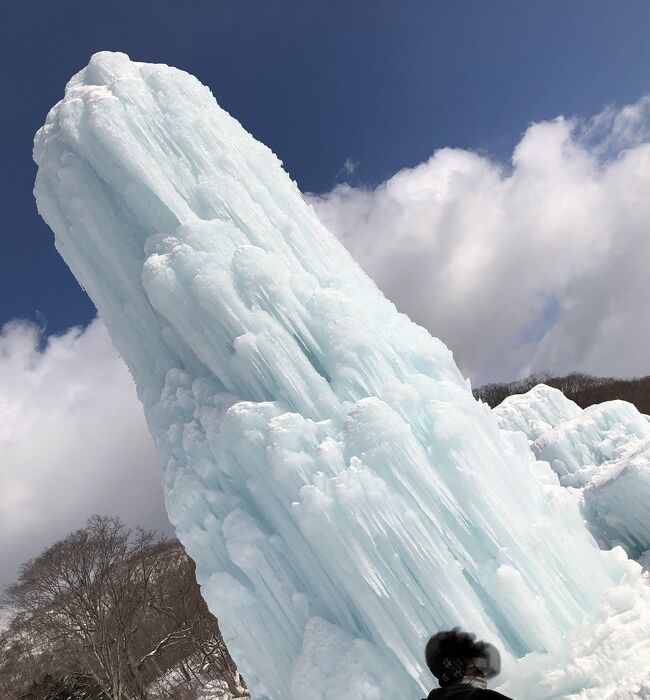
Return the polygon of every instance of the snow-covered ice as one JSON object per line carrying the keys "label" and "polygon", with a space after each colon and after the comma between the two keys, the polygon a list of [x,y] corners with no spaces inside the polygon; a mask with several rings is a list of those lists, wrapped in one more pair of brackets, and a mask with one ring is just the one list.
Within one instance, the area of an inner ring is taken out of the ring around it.
{"label": "snow-covered ice", "polygon": [[581,500],[583,514],[596,538],[605,549],[621,544],[632,558],[639,558],[650,549],[650,418],[640,413],[633,404],[618,400],[590,406],[583,410],[558,390],[541,384],[524,394],[510,396],[493,410],[502,429],[520,431],[526,434],[536,457],[549,463],[558,476],[561,484],[576,490]]}
{"label": "snow-covered ice", "polygon": [[583,410],[574,402],[569,399],[559,390],[540,383],[525,394],[514,394],[508,397],[500,404],[492,409],[501,427],[506,430],[519,431],[524,432],[529,440],[533,441],[562,422],[580,416]]}
{"label": "snow-covered ice", "polygon": [[[642,663],[630,663],[648,650],[650,598],[638,564],[629,561],[620,548],[602,552],[584,526],[576,501],[545,462],[536,461],[523,433],[501,431],[488,406],[476,402],[446,347],[395,309],[319,221],[275,156],[218,106],[209,90],[190,75],[166,66],[135,63],[122,54],[99,53],[72,80],[35,139],[37,208],[55,233],[56,246],[97,307],[135,379],[150,428],[163,459],[167,509],[180,538],[197,564],[197,579],[255,699],[356,700],[418,698],[434,683],[422,661],[425,639],[439,629],[459,624],[498,645],[504,658],[503,682],[524,697],[604,697],[613,687],[636,688],[646,678]],[[597,649],[608,649],[604,665]]]}

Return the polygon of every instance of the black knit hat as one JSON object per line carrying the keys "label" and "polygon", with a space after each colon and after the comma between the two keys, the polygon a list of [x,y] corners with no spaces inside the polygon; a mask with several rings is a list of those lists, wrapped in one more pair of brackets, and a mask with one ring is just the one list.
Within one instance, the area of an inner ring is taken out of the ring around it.
{"label": "black knit hat", "polygon": [[427,665],[441,686],[452,685],[462,679],[465,674],[467,665],[472,664],[481,670],[488,679],[495,676],[500,672],[500,655],[495,647],[483,641],[476,641],[475,635],[463,632],[458,627],[448,631],[442,631],[430,638],[426,646],[425,655]]}

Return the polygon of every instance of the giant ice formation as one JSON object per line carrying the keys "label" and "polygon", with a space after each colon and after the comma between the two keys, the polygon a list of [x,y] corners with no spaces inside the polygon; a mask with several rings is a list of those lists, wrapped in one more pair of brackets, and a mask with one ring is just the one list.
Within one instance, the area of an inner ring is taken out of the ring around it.
{"label": "giant ice formation", "polygon": [[[318,220],[271,151],[248,134],[194,77],[166,66],[135,63],[122,54],[99,53],[72,80],[35,138],[37,208],[55,233],[57,248],[93,300],[134,377],[152,434],[163,458],[167,509],[178,534],[197,564],[198,582],[256,699],[359,700],[418,698],[433,682],[423,663],[423,644],[430,633],[457,623],[498,644],[505,658],[505,687],[534,698],[586,690],[600,699],[620,680],[632,687],[646,674],[637,661],[650,624],[648,598],[638,564],[629,561],[621,549],[601,552],[584,526],[575,502],[546,463],[536,462],[523,435],[501,431],[488,408],[476,402],[446,347],[395,309]],[[603,665],[600,649],[584,641],[598,628],[609,664]]]}
{"label": "giant ice formation", "polygon": [[650,417],[643,415],[630,403],[623,401],[610,401],[582,409],[556,389],[540,384],[525,394],[510,396],[493,410],[502,429],[521,431],[525,433],[537,458],[548,462],[557,474],[562,485],[576,489],[580,497],[583,513],[596,539],[607,549],[620,543],[633,558],[642,557],[650,548]]}

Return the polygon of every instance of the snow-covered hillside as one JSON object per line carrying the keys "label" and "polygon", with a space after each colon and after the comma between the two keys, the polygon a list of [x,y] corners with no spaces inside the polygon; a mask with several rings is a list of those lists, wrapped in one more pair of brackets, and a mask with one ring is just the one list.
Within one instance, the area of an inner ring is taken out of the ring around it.
{"label": "snow-covered hillside", "polygon": [[523,434],[501,431],[489,409],[476,401],[445,346],[396,310],[314,215],[276,157],[219,107],[208,89],[191,76],[166,66],[135,63],[122,54],[100,53],[68,83],[65,98],[53,108],[35,140],[34,156],[39,168],[35,189],[39,210],[55,233],[57,247],[94,302],[135,378],[151,431],[163,458],[167,508],[178,535],[194,559],[205,599],[219,618],[224,636],[256,699],[366,700],[420,697],[433,682],[423,663],[424,642],[436,630],[459,624],[496,644],[504,656],[503,686],[521,697],[607,697],[617,688],[635,688],[644,680],[643,654],[650,653],[650,594],[639,567],[620,550],[601,551],[585,528],[576,502],[545,462],[536,461]]}

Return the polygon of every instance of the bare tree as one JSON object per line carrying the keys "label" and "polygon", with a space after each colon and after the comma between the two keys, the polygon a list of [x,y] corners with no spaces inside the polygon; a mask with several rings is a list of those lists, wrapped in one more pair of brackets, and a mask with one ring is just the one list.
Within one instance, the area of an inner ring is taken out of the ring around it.
{"label": "bare tree", "polygon": [[597,377],[577,372],[561,377],[552,377],[548,371],[509,383],[492,383],[483,385],[473,391],[475,397],[494,407],[498,405],[508,396],[527,392],[538,384],[543,383],[560,390],[569,398],[583,408],[598,403],[615,399],[622,399],[634,404],[641,413],[650,414],[650,376],[638,378],[621,379],[605,377]]}
{"label": "bare tree", "polygon": [[[36,648],[42,661],[43,653],[57,659],[58,673],[80,674],[97,682],[110,700],[142,700],[165,694],[160,678],[172,670],[190,685],[201,681],[197,671],[215,670],[237,697],[246,693],[221,637],[216,619],[209,613],[195,580],[194,565],[178,541],[158,539],[153,532],[140,529],[129,530],[115,517],[93,516],[84,528],[71,534],[22,566],[18,581],[6,589],[5,602],[13,612],[12,629],[15,643],[18,631],[22,656]],[[20,651],[14,643],[13,652]]]}
{"label": "bare tree", "polygon": [[107,700],[107,696],[94,679],[78,674],[60,675],[56,677],[46,673],[42,678],[32,683],[27,691],[20,695],[21,700]]}

